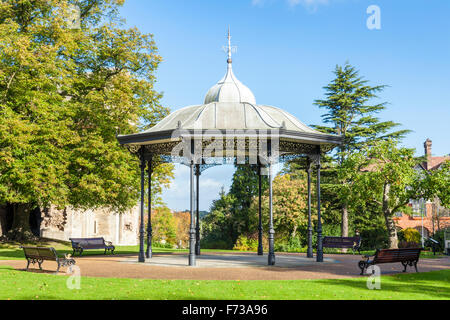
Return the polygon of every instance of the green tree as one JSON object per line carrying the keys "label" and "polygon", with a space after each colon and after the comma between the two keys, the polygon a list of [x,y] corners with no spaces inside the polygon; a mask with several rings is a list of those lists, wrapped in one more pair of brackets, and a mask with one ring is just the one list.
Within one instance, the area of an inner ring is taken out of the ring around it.
{"label": "green tree", "polygon": [[411,199],[417,199],[423,196],[420,186],[421,175],[414,168],[418,161],[413,157],[414,149],[398,148],[392,140],[375,143],[374,147],[362,149],[360,152],[353,154],[343,162],[343,167],[347,169],[348,177],[352,182],[351,186],[350,199],[353,203],[358,204],[363,208],[371,205],[377,212],[383,216],[389,236],[389,248],[398,248],[398,241],[396,225],[393,219],[395,213],[400,212],[410,213],[411,209],[408,205]]}
{"label": "green tree", "polygon": [[222,189],[219,194],[219,198],[213,201],[213,203],[210,209],[210,213],[202,219],[202,238],[201,236],[202,245],[208,248],[227,249],[232,249],[234,242],[237,237],[235,228],[233,226],[232,213],[231,209],[235,199]]}
{"label": "green tree", "polygon": [[176,219],[169,208],[165,207],[156,208],[152,218],[152,226],[154,241],[159,242],[164,241],[169,244],[174,245],[176,244],[177,227],[177,223]]}
{"label": "green tree", "polygon": [[[277,237],[286,239],[298,237],[300,233],[306,240],[308,222],[307,207],[307,195],[306,188],[307,184],[304,179],[295,178],[289,174],[282,174],[275,177],[273,183],[273,213],[274,227]],[[262,198],[263,220],[264,229],[268,231],[269,219],[269,199],[268,190],[265,191]],[[257,230],[258,222],[258,199],[254,197],[250,211],[250,216],[252,223],[251,231]],[[317,215],[313,213],[313,219]]]}
{"label": "green tree", "polygon": [[[258,165],[237,165],[232,180],[232,184],[230,188],[229,195],[233,200],[231,208],[231,216],[233,227],[235,231],[235,236],[233,236],[233,241],[237,240],[237,235],[255,231],[250,229],[250,223],[251,225],[249,210],[253,200],[253,198],[258,197],[259,189],[259,180]],[[268,188],[267,176],[262,176],[262,193]]]}
{"label": "green tree", "polygon": [[[169,112],[159,102],[161,95],[153,89],[155,70],[161,60],[151,34],[141,34],[137,29],[124,29],[118,13],[118,6],[124,3],[120,0],[2,0],[0,4],[0,119],[0,204],[14,204],[14,221],[11,237],[21,237],[29,232],[28,217],[31,210],[37,206],[46,207],[52,204],[61,207],[70,206],[81,209],[103,207],[121,211],[135,205],[139,193],[137,160],[118,144],[115,137],[117,133],[132,133],[153,125]],[[157,182],[167,184],[171,175],[171,166],[161,165],[156,170],[154,177]],[[74,24],[73,17],[69,14],[74,5],[79,8],[78,24]]]}
{"label": "green tree", "polygon": [[424,178],[421,182],[422,191],[426,200],[436,200],[433,198],[437,197],[439,201],[441,206],[445,208],[450,208],[450,160],[448,160],[443,163],[436,170],[428,171]]}
{"label": "green tree", "polygon": [[348,236],[349,220],[349,202],[351,182],[345,178],[346,174],[339,173],[345,160],[354,153],[366,146],[374,145],[379,141],[391,138],[398,139],[404,136],[409,130],[390,131],[400,124],[389,121],[380,121],[375,115],[384,109],[387,103],[369,103],[386,87],[383,85],[371,86],[359,75],[359,71],[347,63],[343,66],[336,66],[334,73],[336,77],[329,85],[324,86],[326,99],[314,101],[316,105],[326,110],[322,117],[325,124],[313,126],[320,131],[330,134],[342,135],[344,140],[342,145],[338,146],[334,156],[323,158],[323,182],[324,202],[330,202],[327,207],[339,209],[341,215],[341,236]]}

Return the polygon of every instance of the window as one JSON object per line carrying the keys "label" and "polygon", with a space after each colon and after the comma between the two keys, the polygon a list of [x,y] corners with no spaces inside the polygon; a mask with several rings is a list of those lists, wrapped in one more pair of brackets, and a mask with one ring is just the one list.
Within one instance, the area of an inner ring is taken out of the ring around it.
{"label": "window", "polygon": [[426,202],[424,199],[421,199],[417,200],[411,200],[410,203],[412,208],[413,216],[413,217],[417,217],[426,216]]}

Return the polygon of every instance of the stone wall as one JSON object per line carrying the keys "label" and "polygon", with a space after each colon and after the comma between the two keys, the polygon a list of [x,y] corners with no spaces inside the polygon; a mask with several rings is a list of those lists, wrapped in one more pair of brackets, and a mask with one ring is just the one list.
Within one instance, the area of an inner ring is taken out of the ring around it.
{"label": "stone wall", "polygon": [[116,245],[136,245],[138,242],[138,220],[139,214],[138,207],[121,214],[107,210],[101,209],[82,211],[69,208],[62,210],[52,207],[45,214],[43,222],[41,224],[41,236],[47,238],[69,241],[70,238],[103,237],[108,241],[112,241]]}

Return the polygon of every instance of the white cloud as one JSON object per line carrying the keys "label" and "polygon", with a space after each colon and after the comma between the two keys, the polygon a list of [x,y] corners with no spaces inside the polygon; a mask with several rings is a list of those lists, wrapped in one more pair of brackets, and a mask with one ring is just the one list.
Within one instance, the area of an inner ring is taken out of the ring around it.
{"label": "white cloud", "polygon": [[[329,4],[331,0],[282,0],[287,3],[289,7],[295,7],[299,5],[301,5],[310,11],[316,11],[319,6],[321,5],[325,5]],[[267,2],[273,2],[277,0],[252,0],[251,2],[253,6],[257,6],[260,7],[264,6]]]}
{"label": "white cloud", "polygon": [[200,183],[199,181],[200,188],[212,188],[210,189],[220,190],[224,184],[221,182],[214,179],[208,178],[206,179],[200,179]]}
{"label": "white cloud", "polygon": [[294,7],[300,4],[304,6],[306,8],[310,10],[316,10],[319,5],[327,5],[329,2],[329,0],[287,0],[289,6]]}

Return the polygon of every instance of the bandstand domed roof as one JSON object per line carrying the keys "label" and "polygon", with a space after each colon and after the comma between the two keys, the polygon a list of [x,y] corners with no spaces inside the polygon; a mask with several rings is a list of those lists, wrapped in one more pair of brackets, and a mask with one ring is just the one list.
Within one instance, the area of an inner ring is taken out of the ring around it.
{"label": "bandstand domed roof", "polygon": [[227,70],[226,74],[219,82],[209,89],[205,97],[204,104],[191,106],[180,109],[174,112],[146,132],[153,132],[169,130],[173,130],[179,128],[186,129],[221,130],[254,129],[261,130],[284,129],[302,132],[319,133],[296,119],[295,117],[283,110],[272,106],[262,105],[257,105],[255,97],[251,90],[237,79],[233,72],[232,67],[230,35],[228,33],[228,51]]}
{"label": "bandstand domed roof", "polygon": [[228,33],[228,49],[227,70],[225,75],[219,82],[209,89],[202,104],[185,107],[171,113],[157,124],[144,132],[128,135],[119,135],[117,138],[122,145],[134,146],[151,145],[174,142],[181,137],[174,138],[174,131],[185,130],[192,132],[190,136],[196,139],[195,132],[212,130],[224,132],[228,130],[241,131],[234,135],[249,137],[253,136],[252,130],[260,133],[277,131],[282,142],[288,144],[293,143],[306,150],[315,146],[324,151],[330,150],[337,144],[342,142],[342,137],[322,133],[311,128],[304,124],[291,114],[279,108],[273,106],[256,104],[256,99],[251,90],[237,79],[232,70],[230,35]]}

